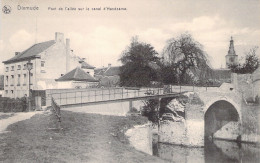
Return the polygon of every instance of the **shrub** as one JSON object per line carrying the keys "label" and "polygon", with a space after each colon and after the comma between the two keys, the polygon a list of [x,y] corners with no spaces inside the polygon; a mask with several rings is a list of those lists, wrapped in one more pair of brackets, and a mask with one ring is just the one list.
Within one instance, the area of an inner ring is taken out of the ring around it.
{"label": "shrub", "polygon": [[21,112],[26,111],[26,107],[27,107],[26,103],[26,99],[24,98],[18,99],[20,98],[14,99],[13,99],[5,97],[0,97],[0,112]]}

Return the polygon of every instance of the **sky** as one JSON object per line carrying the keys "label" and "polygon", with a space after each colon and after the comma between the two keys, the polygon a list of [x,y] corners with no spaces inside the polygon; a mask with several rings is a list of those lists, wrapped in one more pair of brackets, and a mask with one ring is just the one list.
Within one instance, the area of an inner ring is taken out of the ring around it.
{"label": "sky", "polygon": [[[106,66],[110,63],[115,66],[121,64],[118,60],[122,53],[130,43],[133,36],[138,36],[140,41],[151,44],[160,55],[168,39],[179,37],[183,33],[190,33],[196,41],[200,42],[203,46],[203,50],[209,55],[211,64],[213,68],[225,67],[225,56],[228,51],[230,37],[233,36],[236,53],[240,58],[244,58],[246,52],[255,46],[260,46],[260,1],[258,0],[194,0],[86,0],[5,0],[1,0],[0,35],[0,73],[3,73],[4,66],[2,62],[14,56],[16,51],[20,52],[25,50],[34,44],[55,39],[55,32],[62,32],[66,38],[71,39],[71,47],[76,55],[86,59],[88,63],[96,67]],[[12,11],[8,14],[4,14],[1,9],[6,5],[10,6]],[[39,7],[39,10],[19,10],[19,6],[28,7]],[[107,7],[114,8],[126,8],[126,10],[107,10]],[[77,8],[77,10],[67,10],[64,8]],[[101,11],[91,9],[101,7]],[[85,8],[79,12],[78,8]],[[50,10],[50,8],[56,8],[56,10]],[[63,7],[63,11],[58,9]]]}

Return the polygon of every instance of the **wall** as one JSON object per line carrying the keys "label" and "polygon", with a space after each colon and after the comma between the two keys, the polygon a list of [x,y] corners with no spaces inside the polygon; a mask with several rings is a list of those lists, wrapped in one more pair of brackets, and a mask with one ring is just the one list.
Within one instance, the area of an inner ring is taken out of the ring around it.
{"label": "wall", "polygon": [[133,126],[135,127],[130,129],[124,134],[129,137],[128,138],[131,146],[132,145],[136,150],[138,150],[148,154],[152,155],[152,139],[151,124],[149,123],[144,125]]}
{"label": "wall", "polygon": [[98,82],[93,82],[77,81],[58,81],[57,83],[57,87],[55,88],[60,89],[72,89],[79,88],[77,89],[92,87],[98,85]]}
{"label": "wall", "polygon": [[242,115],[243,113],[242,120],[242,141],[251,142],[256,142],[260,143],[260,106],[255,104],[253,105],[249,105],[244,102],[243,101],[242,108]]}
{"label": "wall", "polygon": [[237,74],[237,84],[236,89],[237,89],[241,92],[242,92],[245,99],[252,99],[253,97],[253,89],[252,78],[251,74]]}

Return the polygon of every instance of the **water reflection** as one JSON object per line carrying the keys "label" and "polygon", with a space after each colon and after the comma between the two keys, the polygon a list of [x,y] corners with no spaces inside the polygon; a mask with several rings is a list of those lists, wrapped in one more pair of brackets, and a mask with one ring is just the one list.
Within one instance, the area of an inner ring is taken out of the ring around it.
{"label": "water reflection", "polygon": [[259,162],[260,158],[260,149],[253,144],[239,144],[235,142],[224,141],[220,140],[209,141],[205,141],[205,148],[192,148],[175,145],[166,144],[162,143],[158,143],[155,137],[153,140],[153,155],[160,157],[163,159],[174,162],[184,162],[186,163],[191,162],[202,163],[200,162],[211,163],[225,163],[223,162],[231,163],[236,162],[234,163],[241,162]]}

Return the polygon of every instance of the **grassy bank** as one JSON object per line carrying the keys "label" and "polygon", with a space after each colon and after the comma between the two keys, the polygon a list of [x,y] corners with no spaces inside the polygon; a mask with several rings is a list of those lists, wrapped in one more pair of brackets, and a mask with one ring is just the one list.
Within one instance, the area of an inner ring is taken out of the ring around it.
{"label": "grassy bank", "polygon": [[0,161],[7,162],[163,162],[161,159],[144,153],[139,152],[129,145],[127,139],[124,135],[125,131],[135,125],[147,123],[147,119],[138,117],[137,118],[95,115],[93,114],[86,114],[63,111],[62,114],[62,127],[65,129],[61,132],[47,129],[50,128],[55,127],[55,118],[49,114],[44,114],[36,115],[29,120],[22,121],[9,126],[7,130],[11,131],[11,132],[0,135]]}

